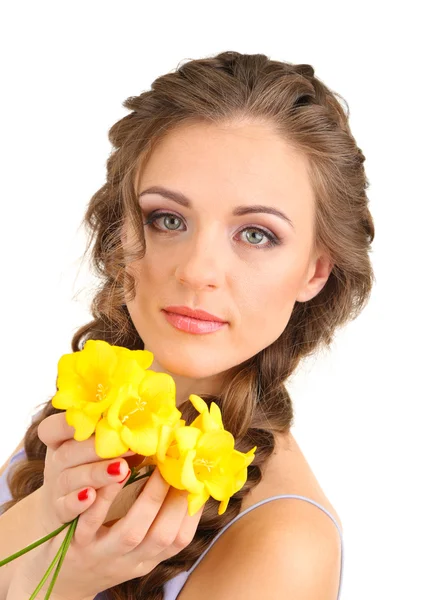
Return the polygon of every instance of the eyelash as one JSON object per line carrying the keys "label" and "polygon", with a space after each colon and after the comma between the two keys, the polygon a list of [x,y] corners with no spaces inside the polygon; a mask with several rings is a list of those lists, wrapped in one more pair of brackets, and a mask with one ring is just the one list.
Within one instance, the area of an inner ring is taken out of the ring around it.
{"label": "eyelash", "polygon": [[[255,230],[259,231],[267,237],[268,237],[269,241],[267,245],[259,244],[248,244],[248,245],[258,249],[268,249],[282,244],[282,240],[267,230],[257,226],[253,227],[246,227],[241,231],[251,230]],[[181,217],[178,216],[172,213],[163,212],[155,213],[153,212],[148,215],[147,219],[144,223],[145,226],[152,226],[158,231],[156,232],[165,234],[169,232],[170,233],[178,230],[172,230],[162,231],[157,228],[154,224],[158,219],[163,217],[170,216],[178,219],[182,221]]]}

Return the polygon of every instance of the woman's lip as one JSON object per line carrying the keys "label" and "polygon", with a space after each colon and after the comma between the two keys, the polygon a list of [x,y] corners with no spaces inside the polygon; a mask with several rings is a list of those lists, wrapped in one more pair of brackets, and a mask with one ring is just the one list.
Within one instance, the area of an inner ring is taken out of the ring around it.
{"label": "woman's lip", "polygon": [[181,315],[189,317],[194,319],[201,320],[217,322],[225,323],[225,320],[202,309],[193,309],[187,306],[177,305],[171,305],[173,306],[168,306],[163,309],[167,312]]}
{"label": "woman's lip", "polygon": [[226,322],[208,321],[197,319],[168,311],[163,309],[162,311],[168,322],[178,329],[193,334],[205,334],[214,332],[228,325]]}

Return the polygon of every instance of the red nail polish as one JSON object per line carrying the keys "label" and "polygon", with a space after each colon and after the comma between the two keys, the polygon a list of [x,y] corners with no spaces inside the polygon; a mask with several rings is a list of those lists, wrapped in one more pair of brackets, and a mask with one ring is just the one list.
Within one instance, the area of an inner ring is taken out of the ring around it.
{"label": "red nail polish", "polygon": [[120,481],[117,483],[121,483],[126,480],[128,476],[131,472],[131,469],[129,469],[126,476]]}
{"label": "red nail polish", "polygon": [[78,493],[78,499],[81,501],[86,500],[88,497],[88,488],[86,488]]}
{"label": "red nail polish", "polygon": [[121,474],[120,467],[121,464],[119,460],[118,462],[111,463],[107,468],[107,472],[111,475],[117,475]]}

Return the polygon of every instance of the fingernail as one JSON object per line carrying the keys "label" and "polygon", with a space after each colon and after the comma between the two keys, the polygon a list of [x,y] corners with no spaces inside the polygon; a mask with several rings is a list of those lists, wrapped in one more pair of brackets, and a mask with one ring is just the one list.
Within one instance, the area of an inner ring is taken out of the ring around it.
{"label": "fingernail", "polygon": [[88,497],[88,488],[86,488],[78,493],[78,499],[81,501],[86,500]]}
{"label": "fingernail", "polygon": [[118,461],[108,465],[107,470],[108,474],[113,475],[120,475],[121,473],[120,467],[122,462]]}
{"label": "fingernail", "polygon": [[121,483],[126,480],[128,476],[131,472],[131,469],[129,469],[127,475],[120,481],[117,483]]}

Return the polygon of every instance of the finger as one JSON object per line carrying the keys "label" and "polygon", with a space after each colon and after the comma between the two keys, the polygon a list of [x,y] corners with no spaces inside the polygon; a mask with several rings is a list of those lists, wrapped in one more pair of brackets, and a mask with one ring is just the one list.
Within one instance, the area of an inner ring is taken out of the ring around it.
{"label": "finger", "polygon": [[56,508],[55,512],[61,523],[69,523],[81,514],[85,510],[89,508],[95,501],[96,497],[96,491],[92,488],[88,487],[78,489],[69,494],[59,497],[56,501]]}
{"label": "finger", "polygon": [[159,512],[168,492],[170,485],[163,479],[158,468],[156,467],[138,497],[125,516],[109,528],[110,535],[108,542],[104,550],[108,556],[110,556],[126,554],[131,551],[143,541],[151,525]]}
{"label": "finger", "polygon": [[[47,452],[52,453],[53,462],[57,471],[87,463],[93,463],[102,460],[95,451],[95,436],[93,435],[85,441],[76,441],[72,439],[63,442],[55,452],[49,446]],[[128,451],[118,456],[134,456],[136,452]],[[117,456],[114,460],[118,460]]]}
{"label": "finger", "polygon": [[[157,515],[149,529],[143,541],[132,551],[126,557],[134,559],[135,565],[155,557],[164,551],[168,550],[173,546],[176,539],[180,534],[181,527],[188,510],[188,505],[187,498],[188,492],[176,489],[171,487]],[[139,523],[135,522],[132,527],[137,531]]]}
{"label": "finger", "polygon": [[72,492],[78,488],[90,486],[97,489],[115,482],[119,482],[127,475],[130,470],[128,463],[123,459],[111,459],[76,466],[62,470],[58,475],[56,483],[58,495],[63,496]]}
{"label": "finger", "polygon": [[63,442],[74,437],[75,428],[69,425],[66,420],[66,413],[64,412],[52,414],[42,420],[38,426],[37,431],[39,439],[46,445],[56,451]]}
{"label": "finger", "polygon": [[[50,450],[58,453],[55,460],[69,467],[85,462],[90,462],[100,459],[95,450],[95,438],[94,434],[86,440],[78,441],[74,440],[75,428],[67,423],[65,411],[46,417],[38,426],[38,437]],[[119,456],[132,456],[137,453],[129,450]]]}
{"label": "finger", "polygon": [[171,546],[163,550],[159,555],[155,557],[155,561],[157,564],[162,561],[172,557],[177,554],[191,543],[194,537],[204,510],[205,504],[192,516],[190,516],[187,510],[183,519],[179,530]]}
{"label": "finger", "polygon": [[96,491],[96,502],[80,515],[74,535],[77,543],[85,546],[91,543],[95,538],[100,528],[102,528],[112,503],[123,487],[128,479],[129,472],[126,478],[120,483],[116,483],[105,486]]}

